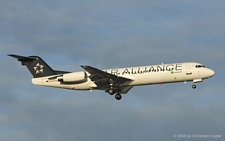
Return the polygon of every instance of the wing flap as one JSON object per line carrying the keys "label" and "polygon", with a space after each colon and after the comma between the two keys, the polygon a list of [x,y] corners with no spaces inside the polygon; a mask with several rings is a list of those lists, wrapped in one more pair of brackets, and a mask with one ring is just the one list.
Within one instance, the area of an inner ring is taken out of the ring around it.
{"label": "wing flap", "polygon": [[123,87],[120,92],[121,94],[125,94],[132,88],[134,87],[132,86],[128,86],[130,87]]}
{"label": "wing flap", "polygon": [[110,94],[119,93],[120,94],[125,94],[132,88],[134,87],[132,86],[129,86],[125,87],[121,87],[120,89],[116,89],[112,92],[114,93],[110,93],[109,90],[104,91]]}

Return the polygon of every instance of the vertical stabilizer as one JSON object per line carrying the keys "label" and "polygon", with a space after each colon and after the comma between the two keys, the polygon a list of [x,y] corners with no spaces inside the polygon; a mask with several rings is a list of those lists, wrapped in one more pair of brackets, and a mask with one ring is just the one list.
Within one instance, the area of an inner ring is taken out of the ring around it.
{"label": "vertical stabilizer", "polygon": [[9,56],[14,57],[12,58],[16,58],[23,64],[21,65],[26,65],[26,66],[29,70],[33,76],[34,78],[43,77],[47,76],[56,75],[56,72],[43,60],[39,57],[37,56],[30,56],[28,57],[22,56],[11,54],[7,56]]}

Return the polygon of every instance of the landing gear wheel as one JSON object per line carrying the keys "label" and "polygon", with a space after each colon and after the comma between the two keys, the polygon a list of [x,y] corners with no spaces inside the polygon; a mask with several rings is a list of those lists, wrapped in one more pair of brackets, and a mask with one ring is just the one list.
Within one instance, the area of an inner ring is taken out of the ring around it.
{"label": "landing gear wheel", "polygon": [[117,100],[121,100],[122,97],[121,94],[116,94],[115,97]]}
{"label": "landing gear wheel", "polygon": [[111,89],[108,91],[110,95],[113,95],[114,93],[115,92]]}
{"label": "landing gear wheel", "polygon": [[192,86],[193,89],[196,89],[196,85],[194,83]]}

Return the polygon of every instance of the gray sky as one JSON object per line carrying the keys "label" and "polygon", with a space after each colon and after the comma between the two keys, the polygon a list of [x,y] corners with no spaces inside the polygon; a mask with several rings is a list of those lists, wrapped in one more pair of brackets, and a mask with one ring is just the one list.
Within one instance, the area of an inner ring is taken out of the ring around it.
{"label": "gray sky", "polygon": [[[56,141],[88,141],[99,140],[110,141],[165,140],[169,141],[178,140],[190,140],[173,138],[173,134],[222,135],[218,140],[225,140],[225,82],[224,78],[225,42],[225,1],[219,0],[214,1],[206,0],[190,0],[186,1],[174,0],[169,1],[165,0],[142,0],[138,1],[132,0],[75,0],[47,0],[42,2],[31,0],[0,0],[0,66],[1,72],[0,91],[0,140],[9,141],[28,141],[32,140],[39,141],[45,140]],[[31,84],[31,75],[27,69],[14,59],[6,55],[10,53],[24,55],[39,55],[51,66],[55,69],[70,71],[81,71],[80,65],[90,65],[102,69],[146,65],[192,61],[199,62],[216,71],[216,76],[197,84],[196,91],[191,88],[192,83],[185,84],[181,83],[138,87],[133,88],[120,102],[103,91],[74,91],[36,86]],[[192,140],[202,140],[202,138],[192,138]],[[212,138],[207,138],[203,140],[217,140]]]}

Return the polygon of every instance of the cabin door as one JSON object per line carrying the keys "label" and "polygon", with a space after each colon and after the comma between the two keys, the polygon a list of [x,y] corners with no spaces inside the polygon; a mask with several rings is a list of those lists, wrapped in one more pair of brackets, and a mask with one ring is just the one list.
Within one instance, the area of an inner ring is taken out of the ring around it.
{"label": "cabin door", "polygon": [[192,74],[191,67],[192,66],[187,66],[186,71],[186,75],[191,75]]}

